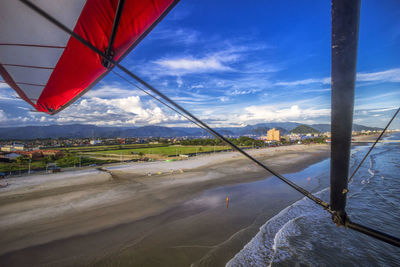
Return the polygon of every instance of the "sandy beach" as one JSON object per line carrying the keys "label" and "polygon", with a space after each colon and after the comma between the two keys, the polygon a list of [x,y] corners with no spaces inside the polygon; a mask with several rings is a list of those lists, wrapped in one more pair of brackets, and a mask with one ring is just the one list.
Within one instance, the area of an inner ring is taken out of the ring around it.
{"label": "sandy beach", "polygon": [[[104,266],[222,266],[240,250],[254,235],[262,224],[288,205],[301,198],[301,195],[275,178],[267,179],[268,185],[264,188],[241,187],[242,184],[265,179],[271,176],[235,151],[195,157],[183,161],[135,163],[110,167],[104,171],[93,169],[46,175],[34,175],[3,180],[8,186],[0,189],[0,266],[85,266],[89,265]],[[297,145],[248,151],[254,156],[281,173],[293,173],[329,157],[329,145]],[[303,185],[312,191],[319,186],[313,182]],[[230,199],[228,209],[226,205],[226,196]]]}

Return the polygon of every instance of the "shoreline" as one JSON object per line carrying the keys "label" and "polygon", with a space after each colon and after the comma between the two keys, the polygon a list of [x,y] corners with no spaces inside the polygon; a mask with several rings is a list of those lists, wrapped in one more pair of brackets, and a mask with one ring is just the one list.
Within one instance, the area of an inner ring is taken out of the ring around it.
{"label": "shoreline", "polygon": [[[169,263],[163,266],[172,266],[173,262],[189,265],[200,260],[222,242],[228,242],[224,249],[233,245],[229,250],[238,252],[251,238],[254,231],[259,229],[254,226],[265,222],[266,217],[271,217],[288,205],[303,196],[284,185],[274,182],[265,171],[256,168],[253,163],[241,158],[237,152],[213,154],[182,161],[145,163],[111,167],[106,168],[114,175],[97,171],[80,171],[85,173],[75,173],[73,178],[62,177],[70,174],[54,174],[51,182],[38,179],[36,184],[33,177],[23,178],[32,182],[28,185],[13,185],[0,191],[0,231],[2,235],[0,242],[0,263],[23,265],[32,264],[32,255],[43,253],[43,258],[35,257],[34,264],[72,265],[79,263],[83,265],[109,265],[113,263],[126,263],[130,265],[150,265],[149,259],[159,260]],[[329,156],[329,145],[304,145],[253,150],[249,152],[281,173],[295,173]],[[244,192],[222,194],[220,198],[212,196],[214,206],[210,207],[204,204],[209,199],[203,195],[214,191],[239,188],[242,183],[268,180],[274,188],[264,193],[273,200],[262,207],[256,207],[254,211],[246,209],[253,205],[244,196],[237,205],[236,199]],[[226,194],[233,194],[231,207],[226,209],[225,198]],[[218,229],[205,227],[213,221]],[[223,230],[219,229],[224,222],[230,224]],[[240,240],[238,242],[229,242],[231,238]],[[221,256],[218,262],[224,261]],[[226,257],[230,253],[223,253]]]}

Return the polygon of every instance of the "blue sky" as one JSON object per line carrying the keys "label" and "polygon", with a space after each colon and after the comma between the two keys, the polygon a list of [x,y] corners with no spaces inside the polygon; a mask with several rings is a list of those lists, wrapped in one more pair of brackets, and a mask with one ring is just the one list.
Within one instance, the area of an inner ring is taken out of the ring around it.
{"label": "blue sky", "polygon": [[[213,126],[240,126],[265,122],[275,122],[292,121],[306,123],[330,123],[330,1],[315,0],[289,1],[206,1],[182,0],[171,12],[124,60],[122,64],[183,106]],[[400,102],[400,0],[366,0],[362,2],[361,14],[354,123],[383,127],[398,107]],[[16,97],[13,90],[0,82],[0,126],[44,125],[55,124],[87,123],[99,125],[122,126],[164,125],[169,126],[191,126],[188,122],[111,73],[92,90],[70,107],[54,116],[30,112],[32,107]],[[400,119],[396,118],[392,128],[400,128]]]}

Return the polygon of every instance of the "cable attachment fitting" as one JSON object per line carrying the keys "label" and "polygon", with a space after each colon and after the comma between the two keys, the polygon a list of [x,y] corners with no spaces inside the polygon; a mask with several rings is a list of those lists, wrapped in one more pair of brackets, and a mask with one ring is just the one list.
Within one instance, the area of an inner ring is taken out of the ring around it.
{"label": "cable attachment fitting", "polygon": [[[112,63],[104,57],[102,57],[101,63],[105,68],[110,69],[112,67]],[[109,50],[108,47],[105,51],[105,55],[109,58],[113,59],[114,53],[112,50]]]}
{"label": "cable attachment fitting", "polygon": [[332,214],[332,219],[335,224],[339,227],[340,226],[345,226],[343,227],[347,228],[347,224],[349,221],[349,219],[345,211],[334,211],[330,214]]}

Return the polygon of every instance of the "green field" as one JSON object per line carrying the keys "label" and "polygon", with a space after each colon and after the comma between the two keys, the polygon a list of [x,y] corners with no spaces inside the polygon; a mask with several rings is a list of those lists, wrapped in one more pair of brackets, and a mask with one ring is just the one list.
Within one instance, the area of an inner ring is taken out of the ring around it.
{"label": "green field", "polygon": [[[48,162],[56,162],[58,167],[70,167],[79,166],[79,161],[81,161],[81,166],[85,166],[93,164],[101,164],[110,163],[118,161],[118,155],[132,156],[129,158],[138,158],[146,155],[152,157],[152,158],[174,156],[182,154],[198,153],[218,151],[230,149],[228,146],[181,146],[179,145],[175,146],[159,144],[134,144],[136,145],[118,146],[105,146],[79,147],[68,150],[64,149],[64,152],[70,152],[58,159],[48,159],[46,162],[46,158],[31,161],[31,170],[38,169],[45,169]],[[28,159],[24,159],[24,161],[19,163],[15,161],[8,163],[0,162],[0,172],[20,171],[28,170]],[[110,155],[115,155],[115,157],[110,157]],[[80,154],[82,158],[78,158]]]}
{"label": "green field", "polygon": [[[214,146],[166,146],[162,147],[142,148],[126,149],[110,150],[91,152],[91,154],[105,155],[109,154],[124,155],[131,155],[140,153],[147,154],[156,154],[164,156],[171,156],[175,155],[184,154],[206,152],[214,151]],[[215,146],[215,151],[225,150],[230,148],[227,146]]]}
{"label": "green field", "polygon": [[[80,162],[82,166],[86,166],[92,164],[101,164],[117,162],[114,160],[107,160],[95,159],[87,157],[81,157],[80,159],[76,156],[71,156],[69,157],[65,157],[58,159],[54,161],[48,161],[51,162],[56,162],[57,166],[62,168],[71,167],[78,167]],[[0,172],[5,172],[7,173],[11,171],[27,171],[29,168],[29,164],[27,160],[22,163],[12,162],[10,163],[0,162]],[[46,163],[42,160],[35,160],[31,162],[31,170],[42,169],[46,169]]]}
{"label": "green field", "polygon": [[[28,164],[19,164],[15,162],[11,163],[0,162],[0,172],[6,172],[15,171],[22,170],[20,171],[28,170]],[[40,161],[36,161],[38,162],[33,162],[31,163],[31,167],[32,171],[34,169],[45,168],[46,166],[46,164]]]}
{"label": "green field", "polygon": [[122,145],[114,145],[94,146],[84,146],[70,147],[52,148],[54,149],[61,150],[65,152],[67,151],[75,153],[76,152],[93,152],[97,151],[116,150],[120,150],[138,148],[149,148],[156,147],[169,146],[165,144],[129,144],[125,145],[121,144]]}

